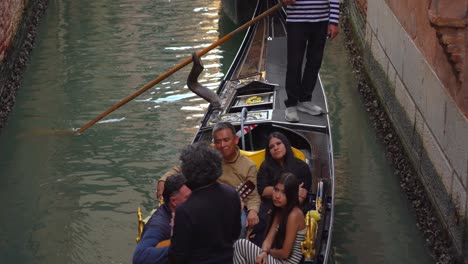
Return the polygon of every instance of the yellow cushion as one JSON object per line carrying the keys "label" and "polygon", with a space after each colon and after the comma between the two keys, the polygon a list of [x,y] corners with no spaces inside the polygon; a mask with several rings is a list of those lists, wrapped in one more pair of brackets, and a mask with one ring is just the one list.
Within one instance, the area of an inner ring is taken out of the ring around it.
{"label": "yellow cushion", "polygon": [[265,149],[260,150],[256,151],[246,151],[241,149],[240,152],[242,154],[249,158],[252,161],[256,164],[257,170],[261,167],[260,166],[264,160],[265,158]]}
{"label": "yellow cushion", "polygon": [[293,151],[295,157],[305,162],[306,162],[306,157],[304,153],[300,150],[296,148],[292,147],[292,151]]}
{"label": "yellow cushion", "polygon": [[[250,151],[240,150],[240,152],[251,160],[256,164],[257,169],[259,169],[261,165],[265,158],[265,149],[261,149],[263,150],[254,151]],[[305,162],[306,158],[303,152],[296,148],[292,147],[293,152],[295,157]]]}

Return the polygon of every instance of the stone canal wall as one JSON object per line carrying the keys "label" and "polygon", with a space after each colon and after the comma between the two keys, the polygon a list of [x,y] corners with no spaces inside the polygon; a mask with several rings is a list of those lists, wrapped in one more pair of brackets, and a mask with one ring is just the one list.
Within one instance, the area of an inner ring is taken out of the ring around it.
{"label": "stone canal wall", "polygon": [[416,0],[412,1],[398,0],[348,0],[344,2],[349,11],[355,39],[360,45],[364,65],[368,75],[409,156],[433,205],[450,236],[457,251],[468,264],[468,122],[468,67],[463,66],[468,60],[466,55],[468,35],[466,21],[467,7],[464,0],[445,1],[433,0]]}
{"label": "stone canal wall", "polygon": [[36,34],[36,29],[39,23],[39,19],[46,9],[47,4],[47,0],[1,0],[0,3],[0,131],[5,124],[9,113],[13,107],[15,100],[17,90],[20,85],[22,74],[26,67],[31,51],[33,47]]}

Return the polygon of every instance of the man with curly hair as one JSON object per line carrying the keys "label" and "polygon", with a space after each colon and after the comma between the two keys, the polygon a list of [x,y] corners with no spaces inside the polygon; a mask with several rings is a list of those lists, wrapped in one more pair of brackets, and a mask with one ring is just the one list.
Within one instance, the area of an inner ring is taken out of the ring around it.
{"label": "man with curly hair", "polygon": [[187,186],[193,190],[190,197],[176,209],[173,233],[169,250],[169,263],[232,263],[233,251],[233,245],[239,236],[241,227],[240,219],[241,215],[241,201],[234,187],[217,182],[222,173],[222,157],[218,151],[205,144],[199,143],[185,147],[180,156],[182,173],[187,177]]}

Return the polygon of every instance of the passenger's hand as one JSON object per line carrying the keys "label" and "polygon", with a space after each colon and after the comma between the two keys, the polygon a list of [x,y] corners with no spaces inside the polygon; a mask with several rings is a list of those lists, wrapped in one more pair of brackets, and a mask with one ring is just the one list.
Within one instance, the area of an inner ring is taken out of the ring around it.
{"label": "passenger's hand", "polygon": [[162,196],[164,189],[164,183],[166,182],[162,181],[158,181],[157,186],[157,188],[156,195],[158,199]]}
{"label": "passenger's hand", "polygon": [[266,252],[261,252],[256,258],[256,262],[254,263],[259,264],[265,264],[267,263],[267,259],[268,255]]}
{"label": "passenger's hand", "polygon": [[283,3],[287,4],[285,5],[293,4],[297,1],[295,0],[283,0]]}
{"label": "passenger's hand", "polygon": [[308,192],[307,189],[303,188],[304,183],[301,183],[299,186],[298,194],[298,198],[301,205],[307,197]]}
{"label": "passenger's hand", "polygon": [[252,227],[256,225],[259,221],[259,218],[257,212],[254,210],[249,210],[247,217],[247,222],[246,226],[248,227]]}
{"label": "passenger's hand", "polygon": [[339,29],[338,25],[333,24],[329,24],[328,27],[328,36],[329,40],[331,40],[335,38],[338,34],[339,33]]}

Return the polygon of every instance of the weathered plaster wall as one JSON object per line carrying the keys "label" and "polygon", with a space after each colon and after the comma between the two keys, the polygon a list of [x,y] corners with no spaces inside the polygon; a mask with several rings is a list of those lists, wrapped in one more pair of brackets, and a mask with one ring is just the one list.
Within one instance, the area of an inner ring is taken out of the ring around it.
{"label": "weathered plaster wall", "polygon": [[0,3],[0,62],[2,62],[5,56],[7,50],[9,46],[10,46],[15,35],[20,22],[22,18],[22,12],[25,4],[25,0],[2,0]]}
{"label": "weathered plaster wall", "polygon": [[[439,0],[415,0],[411,1],[393,0],[385,0],[401,25],[410,36],[429,64],[463,113],[468,117],[468,81],[465,77],[468,73],[468,67],[465,67],[468,47],[468,28],[467,26],[468,0],[455,0],[451,1]],[[364,16],[366,16],[367,10],[367,0],[354,0],[356,5]]]}
{"label": "weathered plaster wall", "polygon": [[34,44],[36,33],[36,29],[39,23],[40,16],[45,12],[47,5],[47,0],[0,0],[0,130],[5,125],[8,115],[13,108],[17,91],[21,83],[22,75],[25,69]]}
{"label": "weathered plaster wall", "polygon": [[[361,42],[367,70],[389,115],[393,122],[432,201],[451,236],[458,251],[468,263],[468,138],[468,121],[460,106],[460,102],[456,100],[464,91],[458,76],[437,35],[429,20],[428,11],[429,6],[428,1],[420,0],[411,1],[399,0],[375,0],[367,2],[367,9],[364,16],[362,10],[362,1],[349,1],[357,38]],[[461,75],[466,76],[466,72],[462,70]]]}
{"label": "weathered plaster wall", "polygon": [[411,1],[393,0],[386,0],[386,2],[402,26],[409,35],[424,57],[450,94],[455,100],[461,111],[468,116],[468,80],[464,82],[464,72],[466,69],[463,64],[465,58],[460,56],[465,53],[465,39],[466,26],[467,4],[466,0],[453,0],[449,1],[435,0],[415,0]]}

